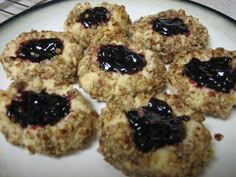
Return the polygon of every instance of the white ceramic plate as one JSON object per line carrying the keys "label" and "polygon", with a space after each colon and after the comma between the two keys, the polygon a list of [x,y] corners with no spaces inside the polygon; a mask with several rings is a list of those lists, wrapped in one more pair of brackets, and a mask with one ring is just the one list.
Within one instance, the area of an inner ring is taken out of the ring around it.
{"label": "white ceramic plate", "polygon": [[[118,171],[104,161],[102,156],[96,151],[98,144],[95,139],[88,149],[81,151],[59,158],[53,158],[40,155],[31,155],[25,150],[15,146],[8,144],[2,135],[0,135],[0,177],[61,177],[123,177],[122,173]],[[109,2],[125,5],[132,19],[135,20],[142,16],[155,13],[172,8],[177,9],[183,8],[187,13],[199,18],[201,23],[208,28],[210,36],[210,47],[214,48],[219,47],[223,47],[229,50],[236,50],[236,44],[235,40],[236,32],[236,26],[234,22],[223,16],[213,11],[198,5],[191,3],[182,1],[152,0],[147,1],[139,0],[131,0],[127,1],[113,0]],[[61,1],[23,14],[13,20],[7,22],[0,26],[0,51],[2,51],[6,43],[15,38],[22,32],[30,31],[31,29],[42,30],[48,30],[63,31],[63,23],[68,13],[78,1]],[[227,121],[209,118],[205,122],[207,127],[211,130],[212,134],[220,133],[224,135],[224,139],[218,143],[213,137],[213,143],[215,154],[213,159],[200,176],[203,177],[234,177],[236,170],[236,149],[234,145],[236,144],[236,131],[235,127],[236,123],[236,113],[235,108]],[[6,89],[10,82],[7,78],[0,64],[0,89]],[[92,101],[98,112],[100,107],[96,103]],[[95,4],[102,2],[97,0],[92,0],[91,3]]]}

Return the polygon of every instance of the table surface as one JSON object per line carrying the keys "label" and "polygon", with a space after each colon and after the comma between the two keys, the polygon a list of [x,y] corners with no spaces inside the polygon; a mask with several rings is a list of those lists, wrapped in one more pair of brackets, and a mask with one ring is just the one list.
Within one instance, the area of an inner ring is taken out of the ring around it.
{"label": "table surface", "polygon": [[10,0],[0,0],[0,24],[6,20],[19,13],[37,4],[38,3],[43,2],[41,3],[51,1],[49,0],[16,0],[12,0],[15,2],[13,2]]}

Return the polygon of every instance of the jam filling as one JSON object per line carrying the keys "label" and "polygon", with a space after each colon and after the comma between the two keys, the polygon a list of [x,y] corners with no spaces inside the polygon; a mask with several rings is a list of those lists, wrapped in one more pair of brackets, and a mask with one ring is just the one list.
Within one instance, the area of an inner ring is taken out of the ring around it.
{"label": "jam filling", "polygon": [[234,89],[236,81],[236,74],[234,70],[232,68],[230,64],[232,61],[232,59],[228,57],[215,57],[217,58],[212,58],[208,61],[200,61],[200,60],[196,58],[192,58],[190,62],[184,65],[183,74],[187,76],[192,80],[197,83],[197,86],[202,87],[204,86],[214,90],[226,93],[229,93],[231,89]]}
{"label": "jam filling", "polygon": [[69,114],[70,110],[70,103],[68,99],[59,95],[53,94],[48,94],[47,92],[43,91],[39,93],[28,91],[23,91],[20,96],[18,96],[14,98],[9,106],[7,106],[7,116],[13,121],[20,124],[23,128],[27,127],[28,125],[37,126],[53,125],[60,121],[62,118]]}
{"label": "jam filling", "polygon": [[99,68],[105,71],[107,71],[118,72],[124,74],[132,74],[142,70],[146,65],[146,60],[145,60],[143,55],[135,52],[121,45],[105,45],[101,47],[99,52],[98,53]]}
{"label": "jam filling", "polygon": [[165,36],[170,36],[174,35],[183,34],[188,36],[190,33],[187,26],[183,21],[184,20],[178,19],[180,18],[169,19],[157,18],[152,22],[152,26],[153,30],[154,30]]}
{"label": "jam filling", "polygon": [[185,138],[186,134],[184,125],[182,121],[188,121],[189,117],[184,115],[173,118],[172,110],[169,105],[165,102],[155,98],[151,98],[148,105],[134,110],[129,111],[126,113],[130,126],[133,130],[133,134],[134,142],[138,150],[144,152],[148,152],[162,147],[166,145],[174,145],[179,143]]}
{"label": "jam filling", "polygon": [[20,58],[25,60],[29,60],[32,62],[38,63],[46,59],[50,59],[55,56],[61,54],[64,48],[63,42],[60,39],[56,38],[49,38],[47,39],[40,39],[30,40],[22,43],[18,50],[17,49],[16,54],[17,58]]}
{"label": "jam filling", "polygon": [[78,22],[82,23],[85,28],[91,28],[92,26],[96,26],[96,27],[102,23],[107,23],[109,20],[108,15],[109,17],[109,12],[106,8],[102,7],[96,7],[92,9],[87,9],[79,15],[79,17]]}

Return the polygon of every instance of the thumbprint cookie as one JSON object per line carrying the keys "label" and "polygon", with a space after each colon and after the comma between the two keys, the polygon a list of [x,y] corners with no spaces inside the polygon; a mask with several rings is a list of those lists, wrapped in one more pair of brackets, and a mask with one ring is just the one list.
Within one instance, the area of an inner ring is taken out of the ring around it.
{"label": "thumbprint cookie", "polygon": [[173,63],[170,65],[168,77],[168,84],[171,90],[176,93],[182,96],[194,109],[198,109],[203,112],[209,115],[219,117],[223,119],[227,119],[232,108],[236,103],[236,51],[228,51],[222,48],[218,48],[216,49],[211,49],[206,51],[200,50],[196,50],[178,55]]}
{"label": "thumbprint cookie", "polygon": [[8,142],[14,145],[20,146],[27,149],[31,153],[39,153],[51,156],[60,156],[74,150],[85,148],[88,141],[93,132],[95,126],[94,121],[96,122],[97,114],[77,90],[67,86],[61,85],[60,88],[47,88],[42,85],[37,85],[37,87],[32,87],[32,85],[25,82],[20,81],[18,82],[13,82],[6,91],[0,90],[0,130]]}
{"label": "thumbprint cookie", "polygon": [[80,35],[83,39],[85,47],[91,44],[96,44],[102,41],[107,41],[115,39],[118,34],[123,34],[121,35],[127,36],[131,21],[128,15],[124,6],[123,5],[111,4],[104,2],[100,4],[94,6],[87,2],[83,4],[79,3],[75,5],[75,6],[68,15],[66,20],[64,24],[64,30]]}
{"label": "thumbprint cookie", "polygon": [[209,131],[203,124],[201,120],[204,118],[202,114],[189,109],[188,105],[184,103],[181,99],[174,95],[163,94],[154,97],[145,95],[139,95],[136,97],[127,96],[116,102],[111,102],[103,109],[99,119],[99,152],[103,155],[105,160],[116,168],[122,171],[125,175],[133,177],[181,177],[186,176],[190,177],[195,176],[201,172],[203,168],[211,158],[213,153],[211,142],[211,136]]}
{"label": "thumbprint cookie", "polygon": [[87,53],[81,61],[79,67],[78,72],[79,80],[79,84],[85,91],[89,93],[91,97],[99,100],[100,101],[107,101],[115,99],[119,99],[119,97],[130,94],[134,95],[145,92],[149,93],[152,92],[162,92],[166,85],[166,69],[164,64],[157,56],[153,51],[149,50],[143,50],[127,41],[123,40],[118,40],[107,43],[103,43],[102,45],[95,45],[91,46],[87,49]]}
{"label": "thumbprint cookie", "polygon": [[6,72],[8,78],[12,80],[21,80],[30,81],[36,78],[44,80],[49,80],[56,84],[67,83],[71,83],[75,82],[77,73],[78,62],[82,57],[82,48],[73,34],[59,32],[47,31],[33,31],[21,33],[18,37],[7,44],[1,55],[1,60],[3,67]]}
{"label": "thumbprint cookie", "polygon": [[193,49],[203,49],[207,47],[208,41],[208,30],[200,23],[198,19],[191,16],[186,15],[185,10],[179,10],[177,11],[172,9],[170,10],[164,11],[156,14],[143,17],[133,23],[133,25],[130,31],[131,38],[133,42],[138,43],[141,47],[152,50],[158,53],[159,57],[167,64],[172,62],[174,58],[175,54],[179,53],[184,50]]}

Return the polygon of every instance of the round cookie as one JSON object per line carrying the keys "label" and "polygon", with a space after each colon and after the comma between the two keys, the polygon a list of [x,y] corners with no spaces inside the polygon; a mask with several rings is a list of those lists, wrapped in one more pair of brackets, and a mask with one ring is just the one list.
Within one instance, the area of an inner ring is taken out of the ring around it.
{"label": "round cookie", "polygon": [[149,50],[144,50],[140,49],[136,46],[126,41],[121,39],[122,40],[113,41],[109,43],[104,43],[101,45],[94,45],[89,47],[86,54],[80,63],[78,71],[79,80],[79,84],[85,91],[89,93],[91,97],[99,100],[100,101],[107,101],[115,99],[119,99],[119,97],[129,94],[134,95],[145,92],[161,92],[165,88],[166,82],[166,69],[164,63],[158,59],[157,55],[153,52]]}
{"label": "round cookie", "polygon": [[76,78],[78,65],[78,61],[82,58],[82,48],[73,34],[67,33],[48,31],[32,31],[25,33],[21,33],[18,37],[7,44],[0,57],[8,78],[12,80],[23,80],[28,81],[34,79],[40,79],[58,84],[65,83],[71,83],[75,82]]}
{"label": "round cookie", "polygon": [[186,15],[185,11],[181,9],[177,11],[172,9],[165,11],[161,12],[154,15],[145,16],[134,22],[131,28],[130,33],[132,41],[139,44],[142,48],[150,49],[158,53],[159,57],[167,64],[173,61],[174,55],[184,50],[193,49],[203,49],[207,46],[208,42],[208,33],[207,28],[200,24],[198,19],[191,16]]}
{"label": "round cookie", "polygon": [[[181,54],[176,57],[176,61],[171,64],[169,70],[168,79],[168,83],[171,90],[176,93],[180,95],[190,104],[192,108],[197,109],[212,116],[220,117],[226,120],[233,106],[236,105],[236,86],[235,82],[236,74],[236,51],[228,51],[221,48],[216,49],[211,49],[207,51],[198,50],[194,50],[190,52]],[[193,73],[199,73],[196,75]]]}
{"label": "round cookie", "polygon": [[51,156],[60,156],[73,150],[84,149],[93,132],[94,126],[94,120],[96,123],[97,114],[88,103],[81,95],[78,90],[72,88],[67,86],[61,86],[57,88],[48,87],[47,89],[44,85],[37,84],[33,87],[25,82],[15,82],[9,86],[9,88],[5,91],[0,90],[0,130],[9,143],[26,148],[31,153],[39,153]]}
{"label": "round cookie", "polygon": [[67,31],[78,34],[83,37],[84,44],[84,48],[91,44],[97,44],[102,41],[109,41],[115,39],[118,34],[123,34],[121,35],[127,36],[129,28],[131,24],[131,21],[123,5],[111,4],[104,2],[100,4],[93,6],[90,3],[86,2],[83,4],[79,3],[75,5],[75,7],[70,11],[64,24],[64,30]]}
{"label": "round cookie", "polygon": [[[201,122],[203,118],[202,114],[190,110],[186,104],[176,96],[164,94],[156,97],[145,95],[140,95],[134,98],[130,96],[124,97],[120,101],[108,103],[107,107],[103,109],[99,119],[98,129],[99,141],[99,152],[103,155],[105,160],[128,176],[139,177],[172,177],[195,176],[202,171],[202,169],[210,159],[213,153],[211,142],[211,136],[209,132]],[[172,111],[167,111],[168,106]],[[155,106],[156,102],[161,105]],[[160,112],[164,110],[164,115]]]}

